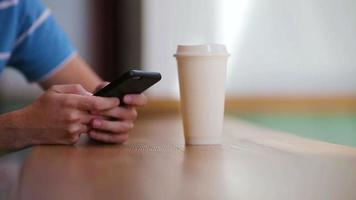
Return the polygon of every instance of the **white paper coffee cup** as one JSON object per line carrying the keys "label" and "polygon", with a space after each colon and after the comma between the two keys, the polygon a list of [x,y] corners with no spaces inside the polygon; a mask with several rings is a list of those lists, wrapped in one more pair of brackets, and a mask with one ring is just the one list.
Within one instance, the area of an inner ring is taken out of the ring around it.
{"label": "white paper coffee cup", "polygon": [[225,91],[226,67],[229,54],[228,54],[225,46],[220,44],[205,44],[201,45],[179,45],[175,56],[177,60],[181,101],[181,110],[182,114],[185,140],[186,144],[199,145],[220,144],[223,130]]}

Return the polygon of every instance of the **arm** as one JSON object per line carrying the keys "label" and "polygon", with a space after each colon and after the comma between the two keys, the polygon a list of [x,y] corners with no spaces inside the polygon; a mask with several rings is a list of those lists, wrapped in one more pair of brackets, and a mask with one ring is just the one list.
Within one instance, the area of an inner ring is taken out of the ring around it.
{"label": "arm", "polygon": [[[93,92],[103,82],[78,55],[71,57],[75,51],[68,38],[55,21],[49,10],[38,0],[19,1],[19,6],[24,9],[18,9],[18,33],[21,37],[16,40],[7,64],[14,67],[24,74],[28,81],[33,82],[40,80],[40,84],[46,91],[33,103],[27,107],[7,114],[0,115],[0,148],[20,148],[31,145],[40,144],[70,144],[75,143],[81,133],[89,133],[91,137],[105,142],[118,143],[126,141],[128,131],[132,128],[136,113],[135,106],[145,105],[146,99],[145,95],[129,95],[124,98],[125,103],[131,107],[118,107],[117,99],[94,97],[86,91]],[[110,106],[103,108],[110,101]],[[70,60],[63,64],[66,59]],[[46,77],[45,81],[40,79]],[[26,34],[31,30],[31,34]]]}
{"label": "arm", "polygon": [[103,81],[88,65],[79,55],[76,55],[58,71],[50,77],[44,80],[39,83],[43,89],[49,89],[52,85],[69,84],[79,84],[83,86],[87,91],[93,92]]}

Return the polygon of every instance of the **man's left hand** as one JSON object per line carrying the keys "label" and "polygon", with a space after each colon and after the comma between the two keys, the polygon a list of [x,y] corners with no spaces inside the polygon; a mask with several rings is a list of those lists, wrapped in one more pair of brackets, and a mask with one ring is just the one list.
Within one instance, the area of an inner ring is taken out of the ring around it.
{"label": "man's left hand", "polygon": [[[110,143],[121,143],[125,142],[128,138],[128,133],[134,126],[134,122],[137,117],[137,112],[136,107],[144,106],[147,102],[147,97],[142,94],[130,94],[124,96],[123,101],[125,102],[120,102],[120,104],[124,103],[126,106],[120,106],[104,111],[97,113],[92,113],[97,116],[92,120],[91,124],[92,130],[89,131],[89,136],[93,139],[103,142]],[[104,83],[97,88],[102,88],[109,83]]]}

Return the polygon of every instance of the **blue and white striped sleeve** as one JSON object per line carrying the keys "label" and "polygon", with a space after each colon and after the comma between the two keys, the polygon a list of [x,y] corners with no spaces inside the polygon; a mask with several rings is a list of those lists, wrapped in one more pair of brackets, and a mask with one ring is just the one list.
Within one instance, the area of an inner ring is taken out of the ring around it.
{"label": "blue and white striped sleeve", "polygon": [[19,0],[18,8],[19,10],[17,37],[12,50],[8,65],[16,68],[24,74],[28,81],[33,82],[43,80],[50,76],[58,70],[75,55],[74,47],[67,36],[59,26],[51,14],[50,10],[44,6],[40,0]]}

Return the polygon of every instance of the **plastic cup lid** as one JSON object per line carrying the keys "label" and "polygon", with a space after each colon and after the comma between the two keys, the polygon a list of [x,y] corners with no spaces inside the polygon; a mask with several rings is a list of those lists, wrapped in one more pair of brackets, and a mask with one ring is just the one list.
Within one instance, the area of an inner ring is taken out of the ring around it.
{"label": "plastic cup lid", "polygon": [[225,45],[219,44],[203,44],[201,45],[178,45],[176,54],[174,55],[175,57],[190,56],[229,56],[229,55],[226,49]]}

